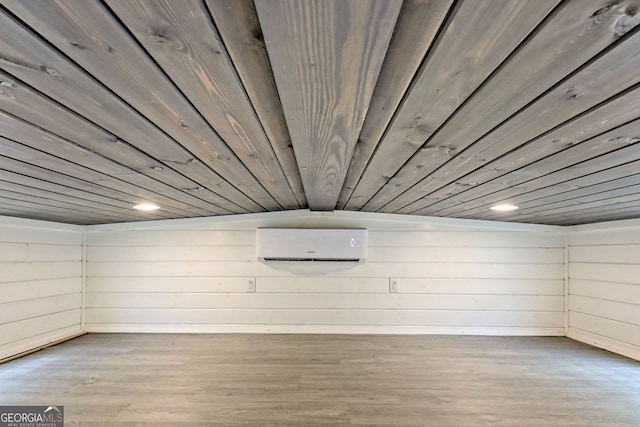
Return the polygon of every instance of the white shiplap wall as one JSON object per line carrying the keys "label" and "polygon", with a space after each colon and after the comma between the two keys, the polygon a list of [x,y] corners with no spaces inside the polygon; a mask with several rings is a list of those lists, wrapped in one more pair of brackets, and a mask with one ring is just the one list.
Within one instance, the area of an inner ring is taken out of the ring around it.
{"label": "white shiplap wall", "polygon": [[77,334],[81,332],[82,306],[82,287],[83,227],[3,217],[0,218],[0,360]]}
{"label": "white shiplap wall", "polygon": [[568,336],[572,338],[640,360],[640,221],[619,221],[621,222],[574,227],[569,232],[569,274],[570,278],[569,317]]}
{"label": "white shiplap wall", "polygon": [[[284,332],[514,334],[564,335],[564,231],[560,228],[472,221],[410,218],[403,216],[345,212],[318,214],[304,211],[218,218],[96,226],[87,227],[87,266],[86,329],[91,332]],[[367,262],[351,268],[295,265],[286,269],[277,269],[257,261],[255,255],[255,229],[260,226],[297,227],[366,227],[369,231],[369,255]],[[400,294],[389,294],[390,277],[400,278]],[[245,293],[247,277],[256,277],[257,293]]]}

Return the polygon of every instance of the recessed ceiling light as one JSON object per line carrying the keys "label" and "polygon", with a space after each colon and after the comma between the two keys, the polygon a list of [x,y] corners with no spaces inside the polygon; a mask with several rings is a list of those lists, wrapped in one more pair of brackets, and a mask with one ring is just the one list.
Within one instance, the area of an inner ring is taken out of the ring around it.
{"label": "recessed ceiling light", "polygon": [[160,209],[160,207],[156,205],[150,204],[141,204],[133,206],[134,209],[142,211],[151,211]]}
{"label": "recessed ceiling light", "polygon": [[503,204],[501,205],[497,205],[490,207],[491,210],[498,211],[511,211],[519,209],[519,207],[514,205]]}

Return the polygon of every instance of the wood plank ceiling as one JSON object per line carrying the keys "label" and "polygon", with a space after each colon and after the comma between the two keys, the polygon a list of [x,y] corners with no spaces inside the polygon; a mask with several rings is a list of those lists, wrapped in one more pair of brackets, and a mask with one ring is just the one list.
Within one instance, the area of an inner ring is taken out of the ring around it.
{"label": "wood plank ceiling", "polygon": [[[640,217],[640,0],[98,0],[0,0],[0,215],[87,224],[298,209],[349,210],[567,225]],[[130,208],[143,201],[161,205],[158,211],[143,214]],[[491,212],[490,205],[512,202],[521,209],[508,213]]]}

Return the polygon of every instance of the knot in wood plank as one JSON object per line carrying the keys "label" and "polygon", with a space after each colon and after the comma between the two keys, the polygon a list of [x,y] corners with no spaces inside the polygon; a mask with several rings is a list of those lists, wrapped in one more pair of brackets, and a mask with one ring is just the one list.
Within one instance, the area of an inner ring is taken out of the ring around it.
{"label": "knot in wood plank", "polygon": [[620,37],[624,35],[630,31],[638,25],[640,21],[635,15],[624,14],[617,19],[612,27],[612,30],[615,35]]}

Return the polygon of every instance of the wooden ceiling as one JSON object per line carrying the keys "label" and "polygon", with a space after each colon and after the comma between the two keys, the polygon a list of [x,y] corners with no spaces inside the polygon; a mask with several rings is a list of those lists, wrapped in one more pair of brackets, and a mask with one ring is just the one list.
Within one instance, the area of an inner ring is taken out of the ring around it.
{"label": "wooden ceiling", "polygon": [[[640,0],[167,0],[0,0],[0,215],[88,224],[299,209],[363,211],[566,225],[640,217]],[[487,209],[495,203],[518,204],[519,211],[499,214]],[[151,201],[163,208],[149,214],[131,210],[132,205]]]}

